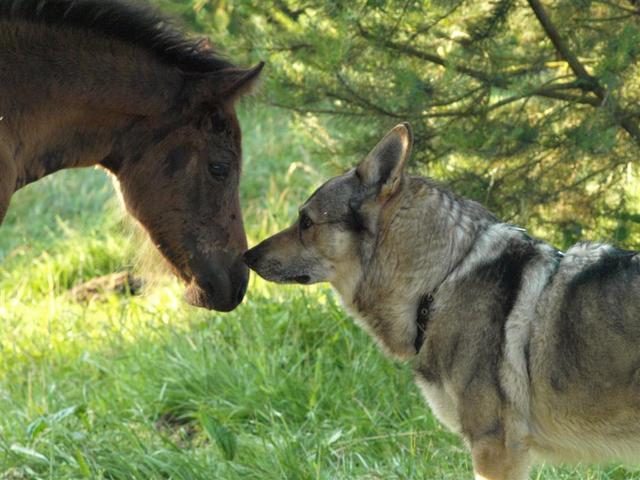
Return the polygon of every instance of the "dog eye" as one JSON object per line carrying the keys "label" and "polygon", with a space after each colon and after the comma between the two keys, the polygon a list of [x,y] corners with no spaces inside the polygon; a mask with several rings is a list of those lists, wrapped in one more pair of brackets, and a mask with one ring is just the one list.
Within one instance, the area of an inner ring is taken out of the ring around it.
{"label": "dog eye", "polygon": [[213,178],[218,180],[225,179],[228,175],[230,170],[229,165],[224,163],[219,162],[216,162],[209,164],[208,169],[210,174]]}
{"label": "dog eye", "polygon": [[310,217],[305,213],[301,213],[300,216],[299,220],[300,226],[302,230],[305,230],[309,228],[313,225],[313,223]]}

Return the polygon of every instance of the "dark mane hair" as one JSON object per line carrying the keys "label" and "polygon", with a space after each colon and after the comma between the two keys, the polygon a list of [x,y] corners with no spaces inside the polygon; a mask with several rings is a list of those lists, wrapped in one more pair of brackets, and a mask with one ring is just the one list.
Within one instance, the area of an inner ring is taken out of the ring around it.
{"label": "dark mane hair", "polygon": [[55,26],[89,30],[145,49],[152,53],[163,62],[177,67],[186,72],[200,73],[216,71],[233,65],[210,49],[203,46],[201,42],[189,38],[179,31],[170,20],[148,5],[122,0],[0,0],[0,20],[20,19],[25,21]]}

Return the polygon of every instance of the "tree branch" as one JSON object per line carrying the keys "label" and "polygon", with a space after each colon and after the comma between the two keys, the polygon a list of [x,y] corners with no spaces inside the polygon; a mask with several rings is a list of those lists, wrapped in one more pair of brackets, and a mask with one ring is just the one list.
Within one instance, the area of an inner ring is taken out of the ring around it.
{"label": "tree branch", "polygon": [[583,81],[590,89],[601,88],[596,79],[587,72],[585,68],[564,42],[555,28],[540,2],[537,0],[527,0],[548,37],[556,49],[562,57],[569,65],[571,69],[579,80]]}
{"label": "tree branch", "polygon": [[634,0],[630,0],[629,3],[635,6],[637,8],[628,8],[611,1],[605,0],[596,0],[596,3],[600,3],[608,6],[614,8],[637,15],[640,14],[640,9],[638,6],[638,2]]}
{"label": "tree branch", "polygon": [[[539,73],[541,69],[536,70],[535,67],[519,67],[506,72],[502,72],[493,76],[482,71],[460,65],[455,64],[437,55],[419,50],[407,45],[401,44],[385,38],[379,38],[364,29],[362,25],[358,24],[359,32],[366,40],[379,41],[385,48],[399,52],[446,68],[450,68],[457,72],[479,81],[484,85],[506,89],[510,88],[511,84],[510,79],[528,74]],[[578,103],[583,103],[597,106],[600,104],[594,99],[578,100]],[[556,98],[568,100],[568,96],[563,96],[549,95],[549,98]],[[573,97],[573,99],[577,99],[581,97]]]}
{"label": "tree branch", "polygon": [[337,74],[336,76],[338,80],[342,85],[347,92],[361,105],[367,107],[376,112],[383,115],[391,117],[398,118],[399,115],[384,108],[372,102],[356,92],[348,83],[344,77],[340,74]]}
{"label": "tree branch", "polygon": [[451,68],[456,71],[480,81],[483,83],[502,87],[506,87],[507,83],[499,80],[488,75],[484,72],[460,65],[456,65],[446,61],[445,59],[437,55],[418,50],[408,45],[403,45],[393,42],[392,40],[379,38],[367,31],[358,22],[358,28],[361,35],[367,40],[378,41],[386,48],[405,53],[409,55],[446,68]]}
{"label": "tree branch", "polygon": [[595,106],[599,106],[601,102],[594,98],[584,97],[580,97],[573,95],[560,92],[559,90],[573,89],[580,88],[576,82],[569,82],[567,83],[554,85],[547,87],[541,87],[510,97],[504,99],[490,105],[486,109],[487,111],[496,109],[513,102],[534,96],[544,97],[568,101],[574,103],[583,103]]}
{"label": "tree branch", "polygon": [[328,115],[351,116],[361,117],[370,116],[370,114],[366,112],[357,112],[345,110],[326,109],[320,108],[313,108],[301,106],[295,106],[272,101],[268,101],[267,104],[275,107],[300,113],[304,114],[308,113],[312,113],[324,115]]}
{"label": "tree branch", "polygon": [[620,108],[616,101],[598,81],[598,79],[589,74],[584,66],[568,47],[559,34],[543,7],[539,0],[527,0],[536,17],[540,23],[543,29],[555,48],[568,65],[579,81],[583,82],[585,89],[593,92],[598,98],[602,106],[608,101],[611,107],[613,113],[621,127],[626,130],[635,142],[640,146],[640,129],[636,123],[632,120],[632,116]]}

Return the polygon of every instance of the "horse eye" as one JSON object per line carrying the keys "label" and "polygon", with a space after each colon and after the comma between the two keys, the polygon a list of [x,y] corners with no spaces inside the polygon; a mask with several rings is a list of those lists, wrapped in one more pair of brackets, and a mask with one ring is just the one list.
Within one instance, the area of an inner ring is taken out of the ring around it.
{"label": "horse eye", "polygon": [[299,223],[302,230],[306,230],[310,228],[313,224],[313,222],[309,216],[305,213],[300,213]]}
{"label": "horse eye", "polygon": [[229,173],[230,168],[228,164],[223,163],[219,162],[216,162],[209,164],[208,169],[211,176],[216,179],[223,179],[227,177]]}

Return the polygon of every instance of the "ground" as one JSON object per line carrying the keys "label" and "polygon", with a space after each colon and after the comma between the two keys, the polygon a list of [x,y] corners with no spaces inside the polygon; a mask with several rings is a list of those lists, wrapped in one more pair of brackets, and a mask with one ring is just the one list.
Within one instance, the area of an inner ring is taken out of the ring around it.
{"label": "ground", "polygon": [[[410,367],[385,358],[370,339],[352,323],[329,288],[279,287],[252,277],[248,298],[233,314],[219,314],[191,308],[182,301],[180,285],[157,272],[141,297],[114,290],[88,296],[71,294],[74,287],[96,277],[139,267],[138,255],[139,241],[124,218],[107,175],[99,170],[60,172],[16,194],[0,235],[0,479],[275,479],[471,479],[470,458],[461,442],[436,422],[413,384]],[[246,146],[242,198],[250,245],[294,220],[297,206],[328,176],[338,173],[338,167],[314,161],[314,153],[322,144],[292,129],[288,114],[245,103],[241,116]],[[548,467],[536,471],[531,478],[602,480],[640,479],[640,473],[615,467],[560,469]]]}

